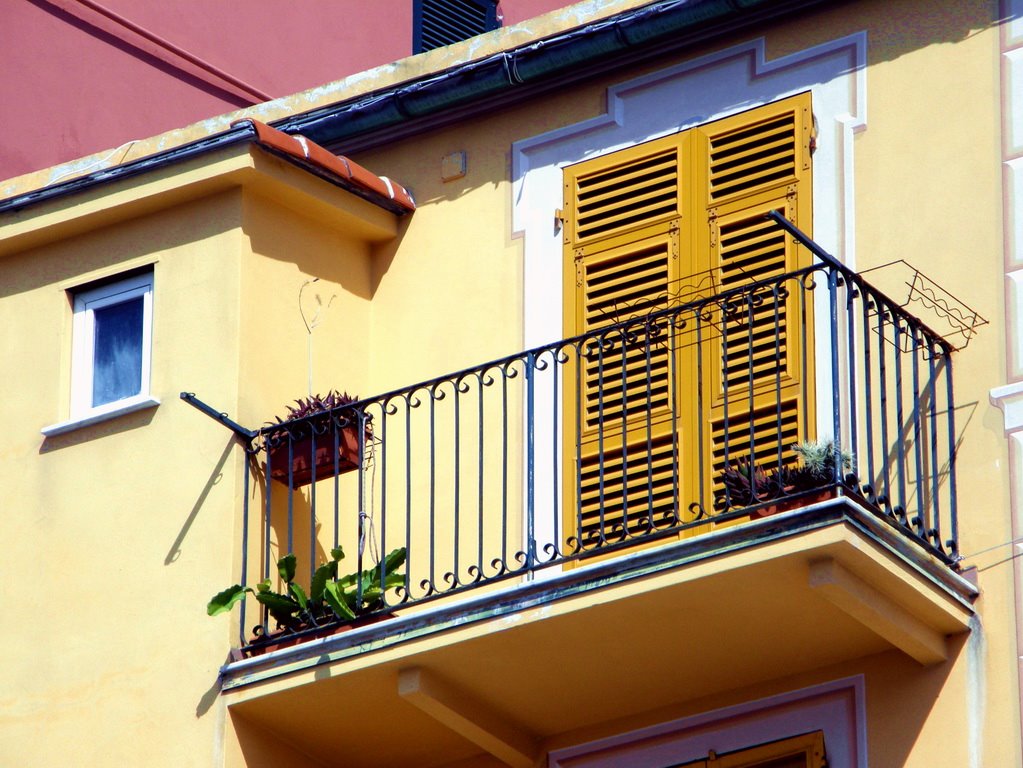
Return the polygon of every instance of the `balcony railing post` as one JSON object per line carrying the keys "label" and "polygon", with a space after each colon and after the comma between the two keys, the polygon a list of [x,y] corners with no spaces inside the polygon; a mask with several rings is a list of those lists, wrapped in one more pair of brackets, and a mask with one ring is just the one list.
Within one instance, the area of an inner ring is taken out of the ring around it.
{"label": "balcony railing post", "polygon": [[956,444],[955,405],[953,390],[952,367],[951,352],[946,348],[943,355],[946,383],[946,401],[948,417],[948,447],[950,506],[949,528],[951,537],[946,543],[951,555],[955,560],[959,560],[958,548],[957,492],[956,463],[957,448]]}
{"label": "balcony railing post", "polygon": [[832,427],[834,458],[833,482],[841,488],[843,467],[842,456],[842,412],[840,370],[839,322],[838,291],[840,275],[838,271],[832,267],[827,270],[828,280],[830,339],[830,357],[832,388]]}
{"label": "balcony railing post", "polygon": [[[248,565],[249,525],[249,498],[250,480],[249,475],[250,461],[255,454],[250,441],[245,446],[243,470],[242,538],[241,555],[241,573],[240,584],[247,586],[249,582]],[[245,630],[246,624],[246,601],[243,600],[240,607],[240,643],[243,647],[246,642]]]}
{"label": "balcony railing post", "polygon": [[526,571],[532,571],[536,564],[535,517],[535,388],[536,356],[535,352],[528,352],[525,357],[526,395],[526,553]]}

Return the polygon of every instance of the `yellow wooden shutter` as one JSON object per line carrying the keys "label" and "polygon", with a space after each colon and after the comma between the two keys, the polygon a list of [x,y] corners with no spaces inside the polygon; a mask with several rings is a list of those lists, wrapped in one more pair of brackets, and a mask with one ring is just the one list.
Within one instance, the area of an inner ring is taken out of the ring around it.
{"label": "yellow wooden shutter", "polygon": [[[716,340],[703,348],[704,368],[713,374],[703,415],[704,453],[712,459],[705,463],[705,486],[715,495],[722,491],[721,472],[725,465],[751,456],[768,470],[791,458],[790,445],[805,438],[812,422],[813,328],[812,294],[801,292],[798,280],[770,281],[808,264],[809,256],[764,215],[778,209],[805,231],[811,232],[811,169],[809,142],[812,123],[809,94],[803,94],[703,126],[695,131],[697,183],[703,193],[704,232],[696,238],[698,261],[714,271],[723,293],[753,282],[767,281],[765,287],[715,310]],[[708,510],[714,498],[703,498],[702,502]]]}
{"label": "yellow wooden shutter", "polygon": [[[660,328],[651,334],[638,322],[625,334],[610,332],[578,349],[578,381],[572,371],[566,377],[566,431],[578,451],[566,451],[566,529],[576,534],[588,545],[673,523],[679,482],[678,405],[672,372],[678,365],[674,340]],[[679,183],[685,155],[679,136],[672,136],[566,169],[565,283],[566,335],[598,332],[602,328],[669,307],[681,275],[689,271],[688,259],[680,258],[680,222],[682,209],[691,205],[686,184]]]}
{"label": "yellow wooden shutter", "polygon": [[[580,348],[567,366],[565,380],[565,436],[575,450],[565,450],[566,530],[589,544],[693,518],[688,505],[697,500],[709,513],[725,462],[749,455],[752,438],[756,461],[770,468],[787,456],[788,446],[805,436],[813,407],[803,397],[803,384],[812,380],[812,309],[797,290],[764,291],[750,304],[715,311],[710,323],[701,324],[701,347],[656,328],[657,342],[638,324],[627,335],[613,332]],[[803,264],[792,242],[763,216],[770,210],[779,209],[806,230],[810,229],[810,96],[802,95],[565,169],[565,334],[570,337],[683,303],[697,295],[708,295],[785,274]]]}

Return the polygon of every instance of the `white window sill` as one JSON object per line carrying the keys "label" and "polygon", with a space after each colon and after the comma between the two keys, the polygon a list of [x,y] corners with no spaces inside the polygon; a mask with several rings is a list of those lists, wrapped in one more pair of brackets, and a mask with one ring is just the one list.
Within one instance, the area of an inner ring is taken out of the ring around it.
{"label": "white window sill", "polygon": [[158,399],[149,395],[137,395],[92,409],[85,415],[50,425],[42,428],[41,432],[46,438],[62,434],[137,411],[157,406],[161,403]]}

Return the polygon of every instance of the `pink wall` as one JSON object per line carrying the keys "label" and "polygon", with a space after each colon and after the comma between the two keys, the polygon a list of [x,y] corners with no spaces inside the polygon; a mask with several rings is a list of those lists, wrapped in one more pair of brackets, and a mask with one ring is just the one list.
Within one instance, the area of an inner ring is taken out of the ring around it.
{"label": "pink wall", "polygon": [[[0,179],[6,179],[176,128],[272,97],[292,94],[410,55],[412,36],[412,0],[303,0],[292,4],[273,0],[162,0],[0,0],[0,44],[4,65],[0,70]],[[97,5],[143,28],[250,87],[256,94],[229,82],[105,16]],[[506,26],[568,4],[557,0],[502,0]]]}
{"label": "pink wall", "polygon": [[504,17],[504,26],[511,26],[527,19],[547,13],[556,9],[570,5],[579,0],[564,1],[552,0],[500,0],[500,7]]}

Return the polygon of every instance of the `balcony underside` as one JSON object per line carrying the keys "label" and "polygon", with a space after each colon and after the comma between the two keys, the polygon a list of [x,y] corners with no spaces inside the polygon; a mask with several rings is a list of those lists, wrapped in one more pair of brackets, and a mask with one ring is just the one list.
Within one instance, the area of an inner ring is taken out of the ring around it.
{"label": "balcony underside", "polygon": [[926,666],[946,658],[946,637],[967,631],[975,591],[971,584],[906,540],[887,523],[846,497],[651,548],[450,604],[437,604],[373,625],[226,666],[223,686],[245,764],[259,764],[250,733],[263,732],[329,766],[440,766],[488,752],[498,764],[530,766],[543,739],[564,732],[771,679],[780,668],[790,675],[896,648]]}

